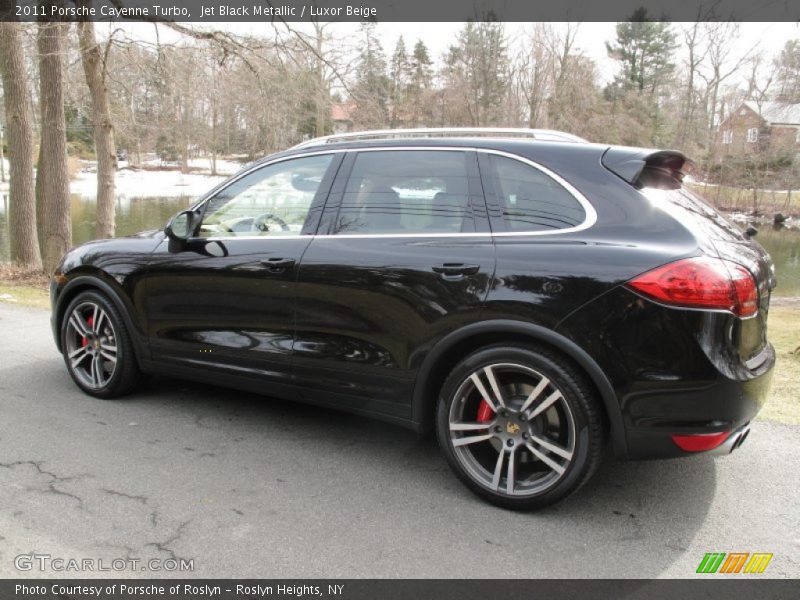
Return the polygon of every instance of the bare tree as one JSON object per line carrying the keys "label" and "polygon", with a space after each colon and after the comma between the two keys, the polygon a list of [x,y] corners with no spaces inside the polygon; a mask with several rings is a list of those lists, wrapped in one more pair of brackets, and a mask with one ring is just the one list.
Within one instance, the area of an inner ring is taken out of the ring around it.
{"label": "bare tree", "polygon": [[703,23],[707,43],[707,58],[703,62],[705,69],[698,72],[706,85],[706,140],[705,147],[709,149],[713,147],[717,126],[721,117],[720,104],[720,94],[723,83],[740,70],[749,60],[754,47],[734,59],[737,48],[732,42],[739,36],[739,24],[731,22]]}
{"label": "bare tree", "polygon": [[9,22],[0,22],[0,68],[2,75],[9,152],[10,178],[9,231],[11,261],[25,267],[37,269],[42,266],[37,233],[33,170],[33,155],[34,151],[31,108],[29,102],[29,94],[24,55],[20,32],[21,24]]}
{"label": "bare tree", "polygon": [[67,161],[66,128],[64,109],[64,51],[67,25],[60,23],[39,23],[38,44],[39,54],[41,129],[40,157],[37,178],[41,180],[39,184],[43,235],[42,246],[43,267],[46,273],[52,273],[63,255],[71,246],[71,226],[69,184]]}
{"label": "bare tree", "polygon": [[685,87],[681,104],[681,116],[676,131],[676,147],[681,148],[686,147],[690,133],[695,130],[695,114],[697,107],[697,89],[698,70],[708,54],[708,47],[704,42],[703,30],[700,21],[684,25],[681,32],[686,50],[686,57],[685,61],[686,75]]}
{"label": "bare tree", "polygon": [[[104,53],[96,41],[94,24],[91,20],[77,23],[80,50],[87,85],[90,91],[92,114],[93,135],[97,162],[97,176],[96,235],[99,239],[113,237],[115,232],[115,178],[117,167],[113,124],[111,116],[106,79],[107,54],[111,47],[111,39],[107,43]],[[78,7],[91,7],[92,0],[75,0]]]}
{"label": "bare tree", "polygon": [[532,128],[547,126],[546,119],[547,114],[546,103],[552,92],[553,55],[547,43],[551,36],[551,24],[537,23],[529,36],[529,43],[520,45],[522,49],[514,63],[514,77],[527,109],[527,125]]}

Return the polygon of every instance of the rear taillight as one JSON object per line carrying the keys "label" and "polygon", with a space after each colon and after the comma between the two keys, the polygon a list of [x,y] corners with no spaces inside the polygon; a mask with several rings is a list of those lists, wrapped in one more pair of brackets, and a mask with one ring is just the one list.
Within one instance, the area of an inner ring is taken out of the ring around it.
{"label": "rear taillight", "polygon": [[756,314],[758,307],[758,293],[755,280],[748,270],[733,262],[707,257],[696,257],[681,260],[658,267],[639,276],[628,282],[627,286],[645,296],[662,303],[674,306],[703,309],[726,310],[740,317],[748,317]]}

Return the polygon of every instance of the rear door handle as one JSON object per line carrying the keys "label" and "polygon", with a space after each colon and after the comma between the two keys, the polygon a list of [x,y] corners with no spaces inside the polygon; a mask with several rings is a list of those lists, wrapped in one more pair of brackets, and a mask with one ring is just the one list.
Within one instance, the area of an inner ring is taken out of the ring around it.
{"label": "rear door handle", "polygon": [[477,274],[480,268],[480,265],[473,265],[461,263],[443,263],[445,264],[433,266],[431,270],[446,277],[452,277]]}
{"label": "rear door handle", "polygon": [[295,259],[289,258],[276,257],[260,260],[261,264],[265,266],[269,272],[277,273],[295,265]]}

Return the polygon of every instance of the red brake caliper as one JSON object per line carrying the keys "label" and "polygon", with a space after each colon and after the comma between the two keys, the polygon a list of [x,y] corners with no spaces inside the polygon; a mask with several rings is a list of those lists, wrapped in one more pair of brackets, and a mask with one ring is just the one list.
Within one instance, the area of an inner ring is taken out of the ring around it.
{"label": "red brake caliper", "polygon": [[[85,348],[88,344],[88,339],[84,336],[82,336],[81,341],[81,346]],[[90,316],[86,321],[87,324],[90,328],[93,327],[93,317]]]}
{"label": "red brake caliper", "polygon": [[477,420],[479,423],[483,423],[491,421],[493,417],[494,413],[490,406],[485,399],[482,399],[478,409],[477,416]]}

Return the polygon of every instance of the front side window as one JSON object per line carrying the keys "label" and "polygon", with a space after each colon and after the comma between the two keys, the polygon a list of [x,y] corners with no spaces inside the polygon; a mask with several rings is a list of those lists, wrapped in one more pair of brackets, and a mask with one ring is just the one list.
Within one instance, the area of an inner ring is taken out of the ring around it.
{"label": "front side window", "polygon": [[548,175],[532,166],[511,158],[494,155],[489,155],[492,167],[490,175],[491,183],[501,207],[506,231],[513,232],[526,232],[547,231],[575,227],[583,223],[586,218],[585,210],[578,200],[564,187]]}
{"label": "front side window", "polygon": [[333,158],[331,154],[287,160],[263,167],[241,178],[222,190],[208,201],[200,230],[200,237],[275,236],[299,235],[308,215],[314,197]]}
{"label": "front side window", "polygon": [[723,131],[722,142],[724,144],[731,144],[733,140],[733,131],[731,130],[725,130]]}
{"label": "front side window", "polygon": [[333,234],[430,234],[473,232],[474,228],[469,201],[467,167],[468,153],[457,151],[408,150],[404,151],[374,151],[358,153],[345,190]]}
{"label": "front side window", "polygon": [[749,128],[747,131],[747,141],[751,143],[757,142],[758,140],[759,132],[757,128]]}

